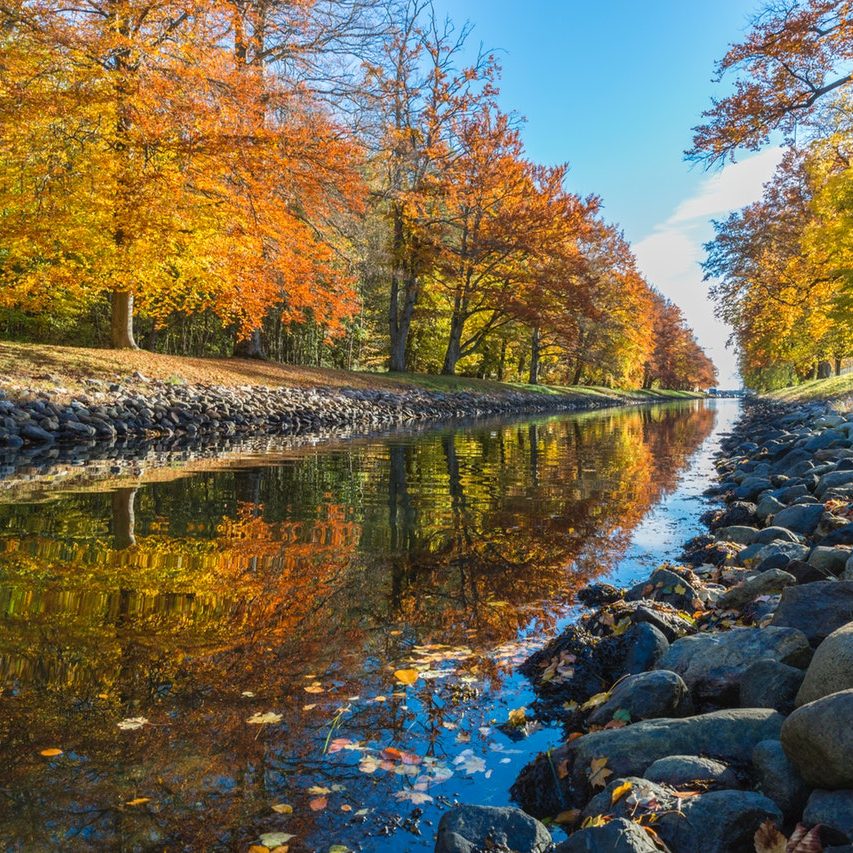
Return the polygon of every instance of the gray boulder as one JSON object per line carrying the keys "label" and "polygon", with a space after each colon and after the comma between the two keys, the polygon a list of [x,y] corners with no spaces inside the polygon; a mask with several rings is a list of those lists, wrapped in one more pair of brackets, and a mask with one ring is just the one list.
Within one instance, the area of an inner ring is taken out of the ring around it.
{"label": "gray boulder", "polygon": [[835,693],[799,707],[785,721],[781,731],[781,740],[786,753],[807,783],[816,788],[828,789],[853,788],[853,726],[849,725],[853,717],[853,689]]}
{"label": "gray boulder", "polygon": [[783,591],[781,601],[772,618],[771,625],[782,627],[792,627],[801,630],[808,638],[811,645],[817,645],[838,628],[853,620],[853,581],[823,581],[788,587]]}
{"label": "gray boulder", "polygon": [[719,705],[736,702],[739,697],[739,688],[744,672],[758,659],[770,659],[783,663],[805,666],[811,653],[806,636],[798,629],[761,628],[736,628],[726,632],[702,633],[677,640],[662,658],[658,667],[680,674],[697,700]]}
{"label": "gray boulder", "polygon": [[694,755],[672,755],[660,759],[652,763],[644,774],[644,778],[653,782],[677,787],[692,785],[697,782],[712,782],[721,787],[735,788],[740,786],[737,773],[724,763],[713,759]]}
{"label": "gray boulder", "polygon": [[734,525],[721,528],[716,531],[716,535],[720,539],[744,545],[749,545],[756,541],[760,531],[756,528],[742,525]]}
{"label": "gray boulder", "polygon": [[828,490],[843,487],[853,486],[853,471],[832,471],[820,477],[815,492],[816,497],[821,498]]}
{"label": "gray boulder", "polygon": [[53,435],[40,427],[34,423],[29,422],[25,422],[20,428],[19,432],[21,437],[31,442],[41,444],[48,444],[53,443],[55,439]]}
{"label": "gray boulder", "polygon": [[786,715],[793,711],[796,697],[804,678],[804,670],[769,659],[760,659],[745,669],[740,685],[740,707],[772,708]]}
{"label": "gray boulder", "polygon": [[743,760],[761,740],[778,739],[784,717],[769,709],[730,709],[679,719],[662,719],[639,722],[623,728],[598,731],[584,735],[568,744],[569,753],[573,756],[574,780],[579,791],[587,786],[587,772],[594,758],[607,757],[607,767],[617,776],[642,776],[652,763],[667,756],[700,754],[726,761]]}
{"label": "gray boulder", "polygon": [[[743,552],[739,555],[744,565],[748,563],[754,566],[758,566],[765,561],[775,557],[784,557],[788,560],[799,559],[806,559],[810,549],[805,545],[798,542],[784,541],[774,541],[745,556]],[[755,544],[749,548],[755,548],[758,543]]]}
{"label": "gray boulder", "polygon": [[818,647],[806,671],[804,680],[796,697],[796,705],[800,706],[837,692],[853,688],[853,621],[831,633]]}
{"label": "gray boulder", "polygon": [[629,674],[641,673],[653,668],[669,648],[669,642],[664,634],[657,628],[649,622],[637,622],[628,629],[622,636],[627,647],[627,653],[623,663],[623,672]]}
{"label": "gray boulder", "polygon": [[648,580],[635,585],[626,594],[626,601],[637,601],[644,598],[667,603],[681,610],[691,610],[698,596],[691,584],[675,573],[665,568],[655,570]]}
{"label": "gray boulder", "polygon": [[808,799],[803,816],[803,822],[809,827],[820,824],[831,832],[827,833],[823,829],[821,835],[833,834],[832,841],[838,843],[849,841],[853,841],[853,789],[832,791],[824,790],[815,790]]}
{"label": "gray boulder", "polygon": [[451,809],[443,815],[439,823],[434,853],[478,853],[485,849],[517,851],[521,853],[544,853],[552,845],[552,837],[543,824],[517,808],[463,805]]}
{"label": "gray boulder", "polygon": [[593,711],[589,718],[591,724],[604,725],[612,720],[618,711],[628,712],[632,721],[666,717],[677,717],[684,716],[693,710],[688,689],[682,678],[673,672],[661,669],[625,677],[613,688],[607,701]]}
{"label": "gray boulder", "polygon": [[686,801],[683,807],[684,820],[672,823],[663,837],[668,846],[679,853],[754,853],[754,836],[761,824],[768,820],[780,826],[783,819],[782,813],[773,801],[763,795],[753,791],[720,790],[706,793]]}
{"label": "gray boulder", "polygon": [[773,525],[765,528],[757,533],[758,534],[753,541],[760,544],[769,544],[773,542],[780,541],[800,542],[802,537],[786,528]]}
{"label": "gray boulder", "polygon": [[661,853],[645,830],[637,824],[624,818],[617,818],[603,825],[582,829],[572,834],[570,838],[557,846],[554,853]]}
{"label": "gray boulder", "polygon": [[800,504],[791,506],[781,510],[774,515],[773,520],[774,526],[780,526],[799,534],[808,535],[815,531],[825,510],[821,504]]}
{"label": "gray boulder", "polygon": [[775,568],[760,573],[749,578],[742,583],[730,588],[717,601],[717,606],[724,609],[742,607],[761,595],[767,595],[780,593],[786,587],[796,583],[796,577],[781,569]]}
{"label": "gray boulder", "polygon": [[808,563],[825,575],[839,575],[844,569],[847,561],[851,555],[850,549],[826,546],[817,546],[810,553],[808,559]]}
{"label": "gray boulder", "polygon": [[786,754],[780,740],[767,740],[757,744],[752,752],[752,763],[755,773],[758,790],[776,803],[786,818],[798,818],[801,814],[811,789],[805,782],[796,768]]}
{"label": "gray boulder", "polygon": [[763,521],[785,509],[786,505],[776,498],[769,494],[762,497],[756,506],[755,513],[758,518]]}
{"label": "gray boulder", "polygon": [[749,475],[743,479],[739,486],[735,490],[735,497],[740,500],[751,501],[758,497],[760,493],[772,488],[772,483],[768,478],[763,476]]}

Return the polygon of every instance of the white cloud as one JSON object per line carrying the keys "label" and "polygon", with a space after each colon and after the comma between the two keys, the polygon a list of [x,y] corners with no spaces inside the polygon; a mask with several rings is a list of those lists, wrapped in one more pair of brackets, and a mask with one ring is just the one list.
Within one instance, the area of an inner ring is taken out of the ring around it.
{"label": "white cloud", "polygon": [[763,185],[771,176],[782,155],[782,149],[774,147],[725,168],[701,182],[695,194],[683,200],[668,219],[656,226],[651,234],[633,245],[640,269],[650,282],[665,295],[680,306],[703,347],[714,360],[719,370],[721,387],[736,387],[740,384],[734,352],[724,346],[731,330],[715,318],[700,264],[704,256],[703,244],[713,237],[712,218],[721,218],[731,211],[747,205],[760,197]]}

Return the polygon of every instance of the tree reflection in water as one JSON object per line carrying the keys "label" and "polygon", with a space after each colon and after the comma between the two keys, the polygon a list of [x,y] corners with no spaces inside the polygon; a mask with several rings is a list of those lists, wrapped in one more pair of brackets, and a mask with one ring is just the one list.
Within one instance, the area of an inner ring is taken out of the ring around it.
{"label": "tree reflection in water", "polygon": [[[0,837],[10,849],[245,849],[265,832],[291,833],[290,850],[326,849],[334,842],[367,849],[431,849],[429,826],[419,842],[417,813],[400,832],[406,841],[373,839],[388,814],[408,816],[417,805],[433,823],[442,798],[477,790],[480,801],[501,800],[523,757],[493,725],[524,689],[510,673],[520,654],[519,638],[549,630],[587,580],[607,572],[625,550],[633,528],[677,478],[687,459],[712,429],[714,413],[699,403],[434,433],[294,456],[273,465],[194,474],[183,479],[122,487],[108,493],[64,494],[46,503],[0,505],[0,699],[3,766]],[[423,671],[414,686],[403,686],[392,674],[403,666]],[[252,725],[246,719],[269,711],[282,716],[276,724]],[[139,716],[150,721],[136,730],[122,731],[117,722]],[[41,756],[46,748],[62,748],[60,757]],[[271,806],[292,806],[292,815],[277,813]]]}

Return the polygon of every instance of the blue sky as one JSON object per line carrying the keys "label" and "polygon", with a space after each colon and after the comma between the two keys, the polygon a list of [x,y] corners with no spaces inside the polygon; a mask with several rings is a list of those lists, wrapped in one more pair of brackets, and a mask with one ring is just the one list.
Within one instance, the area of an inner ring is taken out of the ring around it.
{"label": "blue sky", "polygon": [[469,19],[475,26],[471,41],[497,50],[503,69],[501,105],[526,117],[524,137],[530,156],[543,163],[570,162],[570,187],[581,194],[594,193],[603,197],[605,217],[620,224],[637,252],[641,268],[651,282],[683,308],[701,341],[720,369],[722,386],[737,383],[734,354],[723,347],[729,331],[713,319],[698,263],[703,255],[701,246],[712,234],[710,220],[754,200],[779,158],[776,148],[741,157],[737,165],[710,174],[683,161],[682,151],[689,146],[692,129],[713,93],[722,94],[726,88],[712,83],[713,65],[729,44],[742,38],[759,0],[597,0],[529,0],[525,4],[508,0],[436,0],[437,8],[459,22]]}

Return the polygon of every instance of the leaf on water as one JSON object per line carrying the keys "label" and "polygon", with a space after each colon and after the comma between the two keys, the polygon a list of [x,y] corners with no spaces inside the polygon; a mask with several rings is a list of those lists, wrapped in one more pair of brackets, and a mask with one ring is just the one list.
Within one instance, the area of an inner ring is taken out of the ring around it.
{"label": "leaf on water", "polygon": [[132,718],[125,718],[117,724],[118,728],[126,731],[139,729],[149,723],[148,719],[143,717],[134,717]]}
{"label": "leaf on water", "polygon": [[269,848],[263,845],[254,844],[249,846],[248,853],[270,853]]}
{"label": "leaf on water", "polygon": [[369,813],[369,809],[365,808],[361,808],[363,809],[360,809],[355,812],[355,816],[361,817],[365,816]]}
{"label": "leaf on water", "polygon": [[627,781],[614,788],[611,794],[611,805],[615,804],[620,799],[628,793],[633,787],[632,783]]}
{"label": "leaf on water", "polygon": [[315,703],[311,703],[313,704],[309,704],[302,706],[302,710],[305,711],[309,711],[319,706]]}
{"label": "leaf on water", "polygon": [[150,798],[144,797],[138,797],[126,802],[125,805],[130,806],[135,806],[144,804],[150,802]]}
{"label": "leaf on water", "polygon": [[612,771],[606,767],[607,757],[593,759],[590,766],[589,773],[589,782],[594,787],[605,787],[607,778],[612,775]]}
{"label": "leaf on water", "polygon": [[364,773],[368,774],[372,774],[381,767],[382,763],[374,755],[364,755],[359,764],[359,770]]}
{"label": "leaf on water", "polygon": [[248,698],[252,698],[255,696],[254,692],[250,691],[242,691],[241,695],[244,697]]}
{"label": "leaf on water", "polygon": [[318,797],[309,801],[309,808],[313,811],[322,811],[327,807],[328,803],[328,799],[325,797]]}
{"label": "leaf on water", "polygon": [[350,853],[350,849],[344,845],[334,844],[329,847],[328,853]]}
{"label": "leaf on water", "polygon": [[386,702],[387,701],[387,697],[383,695],[378,695],[372,699],[373,702],[378,703]]}
{"label": "leaf on water", "polygon": [[418,805],[433,801],[433,799],[430,795],[420,791],[414,790],[402,790],[395,793],[395,799],[400,800],[407,800],[412,802],[413,804]]}
{"label": "leaf on water", "polygon": [[754,838],[754,844],[756,853],[786,853],[787,849],[788,840],[779,830],[773,821],[769,819],[763,822],[755,833]]}
{"label": "leaf on water", "polygon": [[307,685],[303,688],[305,692],[312,694],[320,694],[325,692],[320,682],[316,681],[311,684]]}
{"label": "leaf on water", "polygon": [[247,718],[246,722],[255,725],[274,724],[278,723],[283,719],[281,714],[269,711],[271,712],[259,713]]}
{"label": "leaf on water", "polygon": [[348,804],[342,804],[340,807],[341,811],[348,812],[352,811],[352,806]]}
{"label": "leaf on water", "polygon": [[515,727],[519,727],[524,725],[526,721],[526,707],[522,707],[511,709],[508,714],[508,724]]}
{"label": "leaf on water", "polygon": [[414,669],[399,669],[394,672],[394,677],[401,683],[407,685],[412,685],[417,681],[420,675],[419,671]]}
{"label": "leaf on water", "polygon": [[467,749],[455,758],[453,763],[460,766],[470,775],[479,772],[485,772],[486,768],[485,760],[479,757],[474,755],[473,750]]}
{"label": "leaf on water", "polygon": [[581,816],[581,810],[576,808],[566,810],[558,814],[554,819],[555,823],[565,826],[571,826],[577,823]]}
{"label": "leaf on water", "polygon": [[63,750],[58,748],[48,748],[40,751],[40,755],[46,757],[55,757],[63,754]]}
{"label": "leaf on water", "polygon": [[312,795],[321,796],[331,793],[331,789],[326,787],[318,786],[312,786],[307,789],[308,793]]}
{"label": "leaf on water", "polygon": [[284,803],[274,804],[271,808],[275,812],[281,814],[293,814],[293,809],[292,805]]}
{"label": "leaf on water", "polygon": [[261,844],[268,848],[274,848],[286,844],[295,837],[293,834],[282,832],[270,832],[260,835],[259,838]]}

